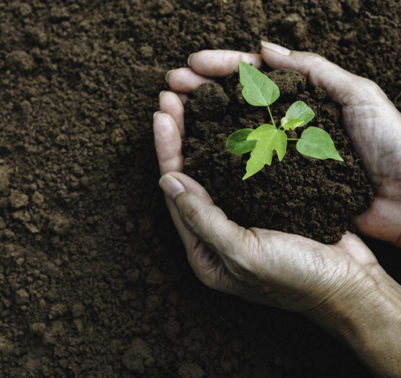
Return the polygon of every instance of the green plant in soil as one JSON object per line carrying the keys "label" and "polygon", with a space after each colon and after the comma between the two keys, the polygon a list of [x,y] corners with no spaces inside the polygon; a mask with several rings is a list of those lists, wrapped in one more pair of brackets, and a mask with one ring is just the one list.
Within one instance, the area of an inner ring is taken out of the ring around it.
{"label": "green plant in soil", "polygon": [[289,108],[277,127],[271,112],[270,107],[280,96],[279,88],[273,81],[254,67],[241,61],[239,65],[240,82],[243,87],[242,94],[244,98],[250,105],[267,107],[272,124],[264,124],[255,129],[248,128],[237,130],[228,137],[226,145],[229,151],[234,154],[243,154],[251,152],[246,167],[246,173],[243,177],[243,181],[259,172],[266,164],[271,166],[274,150],[280,162],[285,157],[288,141],[296,141],[296,148],[301,154],[318,159],[331,159],[343,161],[335,147],[332,139],[328,133],[320,128],[311,126],[304,130],[300,138],[289,138],[285,132],[306,126],[315,116],[313,111],[304,101],[296,101]]}

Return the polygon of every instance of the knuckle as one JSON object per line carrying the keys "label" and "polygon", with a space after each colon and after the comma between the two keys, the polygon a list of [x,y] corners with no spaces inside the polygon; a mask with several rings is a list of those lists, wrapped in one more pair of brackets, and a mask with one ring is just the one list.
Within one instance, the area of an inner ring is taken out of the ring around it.
{"label": "knuckle", "polygon": [[251,256],[253,260],[256,254],[257,256],[257,254],[259,250],[259,239],[255,230],[251,228],[252,229],[245,229],[242,231],[241,240],[242,240],[246,250],[245,253],[248,252],[249,256]]}
{"label": "knuckle", "polygon": [[[255,57],[248,53],[241,52],[239,55],[238,62],[236,65],[236,67],[237,67],[239,62],[245,62],[253,66],[259,66],[257,59]],[[238,70],[237,68],[235,69]]]}
{"label": "knuckle", "polygon": [[252,63],[249,58],[249,56],[245,53],[241,52],[238,57],[238,62],[245,62],[249,64],[251,64]]}
{"label": "knuckle", "polygon": [[192,246],[188,252],[187,257],[188,262],[196,276],[202,283],[211,288],[216,288],[216,283],[215,270],[212,262],[205,264],[205,245],[198,242]]}
{"label": "knuckle", "polygon": [[382,89],[381,88],[378,84],[371,80],[366,78],[361,78],[361,83],[365,88],[367,90],[373,94],[374,95],[382,95],[383,93]]}
{"label": "knuckle", "polygon": [[231,65],[232,59],[230,52],[226,51],[222,51],[221,56],[221,60],[220,60],[223,67],[226,66]]}
{"label": "knuckle", "polygon": [[201,218],[202,214],[201,215],[202,210],[190,203],[186,204],[181,210],[184,219],[187,224],[191,229],[195,229]]}
{"label": "knuckle", "polygon": [[309,59],[309,64],[312,65],[317,66],[327,62],[329,61],[324,57],[318,54],[314,53],[308,53]]}
{"label": "knuckle", "polygon": [[385,99],[387,98],[385,94],[378,84],[371,80],[363,77],[357,76],[357,79],[355,81],[355,93],[357,93],[359,98],[365,100],[371,101],[373,98],[376,102],[379,99]]}
{"label": "knuckle", "polygon": [[188,258],[189,263],[194,273],[199,280],[206,286],[210,288],[214,289],[217,287],[216,282],[216,280],[212,272],[207,271],[204,267],[200,266],[196,261],[196,259],[192,259]]}
{"label": "knuckle", "polygon": [[301,53],[300,59],[301,65],[303,68],[302,72],[306,76],[308,81],[310,81],[314,84],[316,84],[316,78],[322,75],[327,68],[329,61],[324,57],[320,55],[313,53]]}
{"label": "knuckle", "polygon": [[248,238],[248,246],[249,250],[248,267],[249,271],[251,271],[254,277],[259,278],[265,277],[269,269],[267,266],[266,262],[270,261],[269,266],[275,260],[270,257],[274,256],[273,251],[277,249],[274,243],[274,238],[271,236],[270,231],[265,230],[261,235],[260,230],[250,228],[249,233],[253,236]]}
{"label": "knuckle", "polygon": [[258,233],[253,229],[248,229],[242,228],[237,232],[239,232],[238,239],[242,248],[235,254],[233,259],[233,263],[230,267],[230,269],[235,276],[239,279],[249,276],[255,275],[261,268],[261,262],[260,255],[261,257],[260,244]]}

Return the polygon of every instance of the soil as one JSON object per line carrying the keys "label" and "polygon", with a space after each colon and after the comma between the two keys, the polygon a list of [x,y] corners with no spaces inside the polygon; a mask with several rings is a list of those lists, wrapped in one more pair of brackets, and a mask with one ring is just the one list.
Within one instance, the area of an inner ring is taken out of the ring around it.
{"label": "soil", "polygon": [[[166,70],[185,65],[188,54],[203,48],[225,48],[258,52],[260,38],[281,43],[291,48],[310,50],[322,54],[349,70],[377,81],[400,110],[401,106],[400,25],[400,2],[393,0],[270,1],[100,0],[2,0],[0,7],[0,377],[350,377],[369,377],[368,373],[348,349],[298,315],[258,306],[209,290],[199,283],[188,266],[183,248],[171,222],[158,183],[159,174],[153,146],[152,115],[158,106],[158,92],[167,87],[164,78]],[[392,259],[387,265],[395,278],[400,280],[399,255],[384,243],[369,243],[384,262],[390,255]]]}
{"label": "soil", "polygon": [[[279,87],[281,95],[278,101],[271,105],[273,117],[278,122],[292,103],[298,100],[304,101],[315,111],[315,117],[310,124],[320,127],[329,133],[345,163],[332,160],[319,160],[306,157],[298,153],[293,142],[289,142],[287,152],[281,163],[275,156],[272,164],[247,180],[242,180],[249,154],[240,156],[231,154],[225,146],[228,135],[241,128],[255,128],[271,121],[266,108],[254,107],[246,103],[241,94],[242,87],[239,83],[239,75],[235,74],[217,83],[203,85],[193,92],[185,105],[186,115],[185,128],[187,132],[183,145],[183,153],[185,157],[184,171],[205,186],[217,205],[225,211],[229,218],[246,227],[262,227],[297,234],[326,243],[334,243],[339,241],[346,230],[355,231],[352,222],[352,217],[367,210],[374,196],[374,190],[345,130],[342,125],[341,108],[330,100],[324,90],[308,85],[306,77],[296,72],[282,69],[272,71],[267,74]],[[287,133],[290,138],[300,138],[305,126]]]}

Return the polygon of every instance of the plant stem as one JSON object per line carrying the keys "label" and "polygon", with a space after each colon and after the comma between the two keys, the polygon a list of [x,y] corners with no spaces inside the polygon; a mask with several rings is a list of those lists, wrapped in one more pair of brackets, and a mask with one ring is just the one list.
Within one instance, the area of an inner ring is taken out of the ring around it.
{"label": "plant stem", "polygon": [[287,138],[287,140],[294,141],[296,141],[300,139],[301,138]]}
{"label": "plant stem", "polygon": [[275,126],[276,128],[275,122],[273,117],[269,106],[267,106],[269,113],[270,116],[272,121],[274,127]]}

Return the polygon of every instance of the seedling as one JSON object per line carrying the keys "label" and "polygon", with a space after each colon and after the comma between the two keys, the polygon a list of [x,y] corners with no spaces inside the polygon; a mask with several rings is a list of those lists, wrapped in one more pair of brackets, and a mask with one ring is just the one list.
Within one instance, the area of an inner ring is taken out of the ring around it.
{"label": "seedling", "polygon": [[317,127],[311,126],[304,130],[300,138],[288,138],[286,131],[305,126],[315,117],[313,110],[302,101],[296,101],[289,107],[285,115],[281,120],[279,128],[276,125],[269,106],[280,97],[279,88],[274,82],[254,67],[244,62],[239,63],[240,82],[243,86],[242,95],[249,104],[255,106],[266,106],[270,116],[272,124],[264,124],[255,129],[240,129],[231,134],[227,140],[227,148],[231,153],[240,155],[251,152],[246,168],[246,174],[241,179],[245,180],[260,171],[266,164],[271,165],[274,150],[280,162],[284,157],[287,150],[287,141],[296,141],[296,148],[301,154],[318,159],[331,159],[343,161],[335,147],[332,139],[327,132]]}

